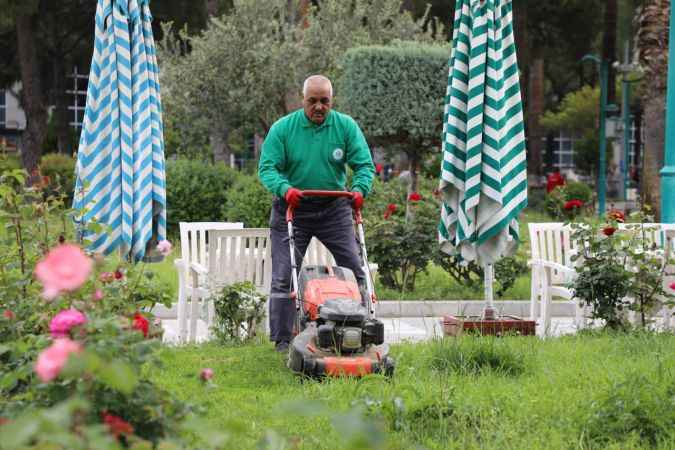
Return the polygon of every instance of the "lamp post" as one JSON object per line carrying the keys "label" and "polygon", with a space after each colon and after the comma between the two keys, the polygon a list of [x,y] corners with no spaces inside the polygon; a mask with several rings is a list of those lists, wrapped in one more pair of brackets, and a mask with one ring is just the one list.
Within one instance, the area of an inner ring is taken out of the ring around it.
{"label": "lamp post", "polygon": [[641,81],[642,77],[630,79],[630,75],[639,72],[639,65],[630,61],[630,45],[626,41],[624,56],[624,62],[621,64],[615,61],[614,66],[618,73],[622,74],[622,109],[621,107],[623,126],[623,163],[621,168],[623,181],[623,200],[628,201],[627,194],[629,180],[630,156],[631,122],[630,105],[631,83]]}
{"label": "lamp post", "polygon": [[594,62],[599,65],[600,77],[600,103],[599,120],[600,134],[599,138],[600,142],[600,149],[597,186],[598,192],[598,214],[601,218],[604,214],[606,206],[606,127],[607,99],[607,89],[609,65],[607,60],[602,60],[595,55],[585,55],[581,61],[585,61],[589,60]]}
{"label": "lamp post", "polygon": [[675,8],[671,1],[670,16],[669,47],[669,59],[666,106],[666,124],[664,158],[664,166],[660,173],[661,177],[661,222],[666,223],[675,223]]}

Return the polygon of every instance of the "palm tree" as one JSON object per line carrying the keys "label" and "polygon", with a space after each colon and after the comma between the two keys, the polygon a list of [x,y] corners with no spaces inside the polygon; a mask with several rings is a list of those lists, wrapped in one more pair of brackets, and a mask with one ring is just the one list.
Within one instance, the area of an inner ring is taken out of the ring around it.
{"label": "palm tree", "polygon": [[665,127],[665,106],[668,60],[668,30],[670,7],[670,0],[647,0],[645,5],[638,12],[635,19],[637,28],[636,47],[640,63],[643,67],[645,72],[645,88],[642,100],[644,111],[645,134],[643,160],[643,172],[641,180],[642,200],[654,208],[658,221],[660,202],[660,181],[659,172],[664,163]]}

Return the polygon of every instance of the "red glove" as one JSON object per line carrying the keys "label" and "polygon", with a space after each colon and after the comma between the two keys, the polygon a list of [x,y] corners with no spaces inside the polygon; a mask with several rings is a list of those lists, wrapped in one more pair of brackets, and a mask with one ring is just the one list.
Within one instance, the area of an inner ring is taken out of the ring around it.
{"label": "red glove", "polygon": [[285,194],[285,199],[286,203],[294,208],[298,207],[302,198],[304,197],[303,192],[295,188],[290,187]]}
{"label": "red glove", "polygon": [[352,194],[352,200],[353,208],[356,210],[360,210],[362,207],[364,202],[364,198],[362,193],[358,191],[353,191]]}

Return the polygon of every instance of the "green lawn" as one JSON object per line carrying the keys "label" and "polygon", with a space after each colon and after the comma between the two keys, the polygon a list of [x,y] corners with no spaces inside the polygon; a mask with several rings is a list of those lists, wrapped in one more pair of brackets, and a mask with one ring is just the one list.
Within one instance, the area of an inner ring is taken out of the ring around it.
{"label": "green lawn", "polygon": [[[185,401],[202,406],[208,423],[231,435],[230,448],[252,448],[267,435],[269,442],[261,448],[333,449],[374,448],[536,449],[607,448],[620,449],[675,448],[675,335],[638,334],[578,336],[547,340],[527,337],[446,339],[428,343],[396,345],[391,352],[397,360],[396,374],[390,380],[376,375],[362,379],[329,379],[321,382],[299,379],[285,368],[283,358],[266,343],[236,347],[212,345],[162,349],[163,368],[150,371],[153,379]],[[214,387],[204,386],[198,379],[198,371],[205,366],[215,369]],[[271,443],[285,441],[285,446],[274,447]]]}

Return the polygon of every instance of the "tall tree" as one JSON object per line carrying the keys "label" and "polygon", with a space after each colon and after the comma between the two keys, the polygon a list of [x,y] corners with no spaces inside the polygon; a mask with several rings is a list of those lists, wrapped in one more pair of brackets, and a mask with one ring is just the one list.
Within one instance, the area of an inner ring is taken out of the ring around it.
{"label": "tall tree", "polygon": [[645,71],[645,87],[642,98],[644,113],[645,138],[643,160],[643,172],[641,180],[641,191],[644,201],[650,205],[655,210],[658,219],[661,201],[659,172],[664,163],[665,127],[665,104],[667,80],[669,36],[668,38],[670,9],[672,5],[670,0],[648,0],[636,17],[637,32],[636,43],[639,60]]}

